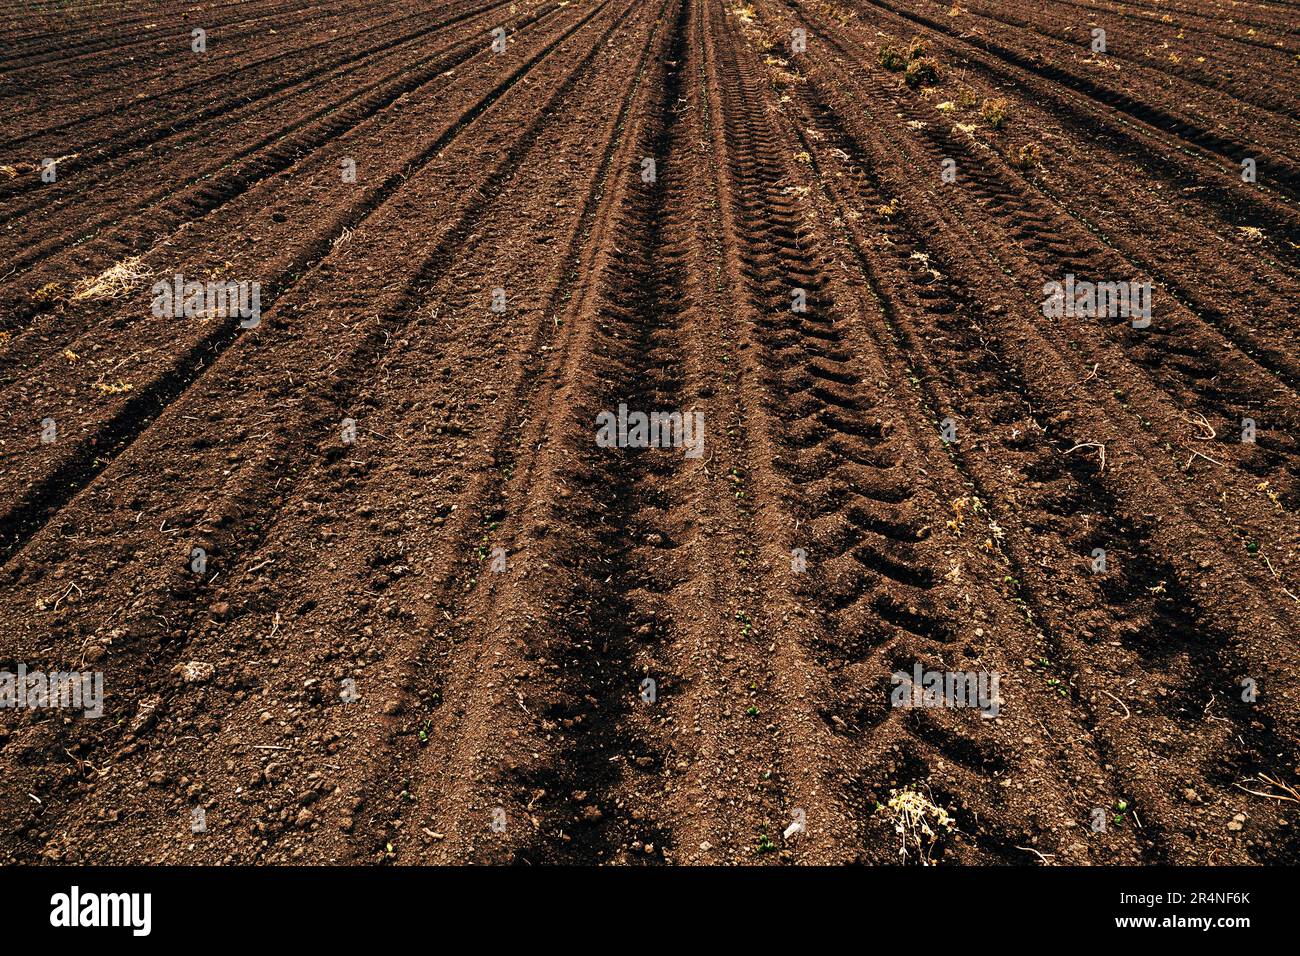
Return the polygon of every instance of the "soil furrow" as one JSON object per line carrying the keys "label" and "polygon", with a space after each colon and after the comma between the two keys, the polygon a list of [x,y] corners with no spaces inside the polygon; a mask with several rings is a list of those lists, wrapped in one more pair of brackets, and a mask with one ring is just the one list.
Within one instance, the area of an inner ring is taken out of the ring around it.
{"label": "soil furrow", "polygon": [[[239,579],[243,568],[259,568],[278,557],[275,546],[266,547],[267,555],[259,552],[260,545],[283,514],[284,498],[294,496],[293,488],[305,473],[288,468],[311,454],[312,436],[327,435],[336,429],[328,424],[331,417],[337,422],[339,415],[333,408],[347,409],[361,383],[371,380],[372,364],[403,328],[397,317],[413,314],[399,302],[404,290],[397,290],[397,300],[391,302],[378,327],[366,322],[357,330],[363,334],[355,342],[338,342],[345,360],[314,375],[309,370],[311,360],[304,358],[295,363],[304,371],[305,379],[297,386],[306,395],[328,396],[329,408],[290,397],[282,397],[273,413],[258,423],[273,434],[248,436],[248,441],[260,440],[281,451],[263,461],[256,453],[246,460],[244,451],[230,454],[242,462],[237,477],[204,492],[212,501],[195,530],[215,563],[224,566],[198,585],[184,583],[187,577],[183,570],[171,575],[170,589],[184,599],[178,608],[176,599],[168,599],[173,606],[164,616],[183,615],[193,623],[179,626],[201,633],[213,628],[228,629],[230,617],[248,617],[251,625],[265,599],[266,586],[254,586],[232,615],[220,608],[239,600],[238,592],[228,596],[225,588],[210,587],[222,571]],[[467,209],[460,219],[445,225],[443,248],[455,248],[475,226],[475,214],[480,215],[489,197],[499,188],[490,181],[480,185],[484,198],[466,194]],[[155,635],[133,620],[129,645],[118,667],[130,667],[132,659],[153,643]],[[347,462],[340,463],[339,451],[348,451],[342,444],[325,449],[319,466],[337,468],[352,478],[369,470],[364,465],[358,470]],[[592,54],[565,65],[567,80],[553,93],[556,104],[561,101],[590,62]],[[496,182],[502,183],[511,178],[524,154],[520,152],[503,158]],[[185,641],[181,641],[170,647],[168,657],[153,663],[161,681]],[[444,254],[434,251],[411,283],[425,283],[424,272],[443,263]],[[250,670],[235,667],[229,679],[237,695]],[[311,308],[303,303],[283,304],[278,308],[311,314]],[[603,29],[607,38],[627,14],[626,9]],[[257,629],[247,638],[253,646],[263,642],[265,632]],[[232,382],[251,376],[231,367]],[[184,406],[170,411],[171,417],[186,417]],[[243,358],[243,364],[260,366],[256,356]],[[532,147],[532,134],[524,130],[523,141]],[[249,505],[260,498],[271,499],[255,508]],[[194,525],[197,516],[191,515],[183,523]],[[152,620],[154,611],[139,616]],[[284,361],[283,349],[277,355],[278,361]],[[208,613],[210,623],[204,624],[203,614]],[[125,756],[136,751],[128,745]],[[589,49],[600,49],[601,44],[592,44]],[[159,453],[154,449],[147,449],[151,456]],[[590,20],[599,8],[583,19]],[[359,232],[357,242],[365,242]],[[178,626],[173,619],[168,626]]]}
{"label": "soil furrow", "polygon": [[1266,124],[1248,127],[1261,139],[1255,140],[1214,132],[1176,109],[1140,99],[1129,93],[1118,91],[1064,67],[1051,63],[1034,53],[1016,49],[983,36],[968,33],[956,34],[945,24],[931,16],[897,7],[883,0],[868,0],[869,5],[957,40],[963,44],[993,55],[1007,64],[1125,114],[1145,125],[1181,142],[1218,157],[1233,168],[1245,156],[1262,156],[1275,172],[1269,187],[1293,203],[1300,199],[1300,168],[1286,154],[1285,139],[1276,137]]}
{"label": "soil furrow", "polygon": [[[112,152],[130,159],[119,168],[97,167],[96,176],[73,178],[73,188],[61,191],[54,202],[60,206],[93,189],[108,210],[102,217],[88,221],[72,207],[66,216],[50,215],[44,196],[26,210],[14,209],[13,218],[19,225],[37,220],[47,240],[32,243],[30,235],[8,248],[12,266],[24,271],[11,281],[12,294],[27,305],[13,310],[6,322],[21,322],[38,311],[60,305],[71,292],[68,269],[95,270],[147,249],[159,235],[205,216],[328,143],[344,141],[408,96],[417,95],[427,83],[445,76],[476,54],[487,55],[487,48],[479,36],[447,44],[409,64],[376,68],[378,77],[350,90],[346,109],[330,103],[304,113],[296,97],[310,90],[286,96],[282,107],[292,118],[239,148],[216,157],[206,168],[190,156],[194,141],[203,141],[233,122],[252,123],[252,117],[233,115],[218,107],[216,127],[176,134],[171,121],[159,127],[145,145],[165,137],[177,157],[168,163],[164,156],[140,155],[126,142]],[[548,6],[529,16],[503,25],[523,31],[557,8]],[[161,188],[142,190],[138,175],[143,168]],[[483,15],[492,18],[494,6]],[[127,216],[128,209],[144,211]]]}
{"label": "soil furrow", "polygon": [[[175,321],[167,318],[135,319],[127,326],[129,311],[109,327],[123,326],[120,346],[109,351],[102,335],[84,346],[74,342],[69,350],[76,356],[104,349],[123,357],[110,367],[114,374],[137,376],[141,382],[122,394],[107,393],[107,399],[75,423],[47,405],[37,420],[54,417],[62,437],[38,461],[11,452],[6,456],[15,466],[0,474],[0,482],[13,481],[16,491],[0,524],[7,529],[4,555],[12,555],[46,520],[86,485],[150,423],[157,413],[201,377],[215,358],[241,339],[239,321],[212,322],[164,356],[153,356],[158,349],[149,345],[166,337],[145,331],[141,326]],[[420,144],[419,152],[399,163],[389,153],[386,164],[391,170],[378,185],[366,186],[357,205],[345,208],[308,245],[295,251],[278,273],[266,274],[268,289],[261,298],[268,313],[280,297],[308,276],[318,274],[325,258],[379,210],[392,202],[394,194],[408,183],[410,176],[440,154],[533,68],[602,11],[599,5],[573,23],[561,28],[503,79],[499,79],[437,135]],[[30,378],[13,387],[5,397],[29,406],[36,383]],[[56,382],[70,370],[46,366],[50,376]],[[51,383],[46,394],[67,396],[67,388]],[[258,213],[257,198],[250,194],[248,204]],[[206,258],[200,245],[196,258],[199,264]],[[167,269],[155,267],[154,275],[167,275]],[[290,217],[279,212],[285,226]],[[372,149],[388,151],[378,144]],[[310,181],[310,172],[300,173]]]}
{"label": "soil furrow", "polygon": [[[1029,457],[1023,448],[1037,433],[1043,436],[1059,430],[1062,422],[1073,420],[1052,414],[1052,406],[1058,403],[1037,396],[1028,400],[1016,397],[1026,388],[1024,383],[991,393],[990,372],[1002,368],[1006,376],[1022,376],[1010,363],[1016,350],[997,347],[986,329],[975,324],[966,332],[968,320],[958,311],[942,307],[944,299],[961,299],[945,278],[935,280],[927,270],[949,275],[949,263],[919,239],[922,234],[932,234],[932,229],[910,227],[906,239],[898,234],[898,223],[886,224],[891,240],[888,246],[906,274],[909,270],[933,288],[928,296],[917,290],[913,306],[903,304],[894,308],[905,344],[899,346],[920,363],[916,376],[933,397],[930,400],[935,415],[962,409],[961,420],[974,423],[978,439],[974,447],[981,453],[992,440],[979,422],[990,419],[1011,432],[997,441],[1007,450],[1000,457],[1003,462]],[[1161,595],[1180,585],[1176,582],[1199,576],[1170,568],[1171,561],[1151,555],[1142,544],[1149,537],[1160,537],[1139,515],[1121,512],[1106,519],[1104,528],[1089,527],[1053,555],[1052,537],[1040,521],[1032,527],[1032,536],[1016,540],[1016,545],[1004,546],[1008,554],[1018,556],[1013,580],[1030,598],[1029,609],[1037,616],[1043,608],[1060,609],[1064,593],[1041,583],[1041,569],[1051,554],[1060,569],[1075,565],[1072,577],[1081,577],[1091,551],[1085,544],[1096,546],[1101,541],[1110,546],[1110,552],[1132,562],[1130,574],[1163,573],[1161,580],[1146,578]],[[1215,633],[1220,626],[1206,620],[1199,608],[1179,617],[1174,609],[1193,600],[1186,592],[1176,592],[1167,605],[1130,586],[1128,592],[1122,586],[1107,595],[1107,616],[1133,622],[1133,630],[1120,629],[1117,636],[1139,633],[1138,642],[1159,641],[1141,633],[1144,618],[1155,618],[1157,634],[1169,634],[1170,649],[1160,653],[1185,655],[1190,665],[1205,670],[1205,676],[1196,679],[1194,692],[1212,700],[1215,690],[1221,698],[1232,693],[1238,678],[1246,671],[1261,672],[1260,658],[1244,671],[1230,659],[1238,651],[1227,648],[1242,644],[1241,637]],[[1025,505],[1023,494],[1008,498],[1005,488],[1048,488],[1046,496],[1029,496],[1032,504],[1037,499],[1049,514],[1058,514],[1062,520],[1089,505],[1104,506],[1112,500],[1103,491],[1070,490],[1062,479],[1086,476],[1095,484],[1098,476],[1091,465],[1062,465],[1061,459],[1066,451],[1060,438],[1041,462],[1026,461],[1021,482],[1007,484],[1003,472],[1006,466],[991,467],[969,463],[982,499],[990,506],[1004,534],[1019,523],[1015,517]],[[1138,760],[1124,776],[1142,796],[1142,804],[1165,835],[1157,838],[1145,833],[1141,837],[1158,860],[1171,851],[1168,841],[1177,826],[1169,821],[1180,816],[1179,808],[1167,799],[1162,777],[1150,778],[1147,765]],[[1083,628],[1084,639],[1074,636],[1055,610],[1046,617],[1053,626],[1045,629],[1048,647],[1039,661],[1046,674],[1058,673],[1050,669],[1060,667],[1062,652],[1069,662],[1072,647],[1102,644],[1101,636],[1095,632],[1100,617],[1085,617],[1092,626]],[[1210,732],[1209,725],[1195,738],[1198,749],[1190,754],[1178,754],[1181,766],[1187,766],[1188,779],[1214,779],[1214,776],[1199,767],[1203,758],[1196,753],[1214,753],[1209,741],[1220,735]],[[861,175],[854,177],[856,192],[870,191],[858,197],[852,206],[859,214],[891,205],[879,182],[869,185]],[[1266,728],[1263,735],[1248,731],[1255,740],[1255,759],[1268,766],[1286,751]],[[1073,685],[1077,681],[1082,699],[1088,701],[1088,724],[1096,720],[1090,715],[1107,704],[1100,700],[1099,685],[1081,677],[1082,671],[1067,675]],[[963,368],[975,369],[987,384],[959,385],[960,380],[953,382],[954,393],[936,391],[935,381],[952,380],[953,373]],[[924,317],[927,300],[933,320],[940,323],[940,331],[907,330],[911,320],[903,322],[904,315]],[[1102,743],[1107,760],[1123,749],[1110,740],[1107,730],[1094,726],[1093,733]],[[876,269],[887,268],[869,251],[874,245],[858,237],[855,247],[864,264],[874,260]],[[944,347],[956,349],[943,365],[933,365],[926,355]],[[1204,634],[1195,645],[1176,649],[1185,632]],[[1255,727],[1259,718],[1237,712],[1239,733],[1245,724]],[[881,290],[898,289],[898,282],[883,277],[877,282]],[[819,149],[834,148],[837,134],[833,129],[826,130],[827,141]],[[1128,612],[1116,607],[1121,593],[1135,604]],[[1166,692],[1159,682],[1147,677],[1134,682]],[[1116,549],[1114,538],[1102,538],[1106,528],[1119,534],[1122,545]],[[1021,550],[1019,540],[1031,540],[1036,543],[1032,551]],[[861,141],[838,140],[840,151]],[[1183,855],[1191,851],[1191,847],[1174,844]],[[1200,574],[1209,567],[1203,556],[1200,560]],[[1162,754],[1165,760],[1174,759],[1176,751]],[[1143,600],[1150,602],[1152,610],[1142,611]],[[1182,712],[1186,704],[1181,702],[1171,713]],[[1054,683],[1064,683],[1056,675],[1049,678]],[[882,298],[889,298],[893,293],[881,291]],[[1031,563],[1026,558],[1031,552],[1036,560]],[[1078,595],[1068,595],[1072,606]],[[1132,636],[1122,643],[1135,644]],[[1223,780],[1215,779],[1215,785],[1224,786]],[[1135,520],[1140,530],[1130,528]],[[815,147],[810,138],[805,145]]]}
{"label": "soil furrow", "polygon": [[1193,0],[865,0],[455,0],[439,4],[0,0],[0,302],[0,859],[10,864],[1256,866],[1293,865],[1300,850],[1300,687],[1300,359],[1295,4]]}

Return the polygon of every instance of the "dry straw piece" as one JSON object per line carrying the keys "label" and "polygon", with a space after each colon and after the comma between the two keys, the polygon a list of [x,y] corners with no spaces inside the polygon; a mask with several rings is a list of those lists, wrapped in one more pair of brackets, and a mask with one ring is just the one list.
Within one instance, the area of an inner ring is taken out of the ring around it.
{"label": "dry straw piece", "polygon": [[77,283],[72,297],[72,301],[120,298],[128,293],[142,280],[149,276],[137,269],[141,257],[136,256],[122,261],[106,270],[98,276],[84,278]]}

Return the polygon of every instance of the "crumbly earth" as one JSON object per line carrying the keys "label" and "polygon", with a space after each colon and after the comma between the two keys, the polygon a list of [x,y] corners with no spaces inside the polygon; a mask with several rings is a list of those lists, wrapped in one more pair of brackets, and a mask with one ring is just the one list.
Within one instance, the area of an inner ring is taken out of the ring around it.
{"label": "crumbly earth", "polygon": [[[7,1],[0,15],[0,669],[102,674],[103,716],[68,707],[0,708],[0,860],[6,863],[1273,864],[1300,862],[1300,446],[1300,207],[1300,42],[1286,3],[867,0],[350,0],[70,4]],[[1045,285],[1075,281],[1150,284],[1150,318],[1050,314]],[[154,307],[174,278],[259,283],[257,322],[213,310],[170,317]],[[597,416],[623,407],[702,422],[689,445],[644,449],[598,441]],[[893,676],[915,670],[998,678],[982,706],[897,706]]]}

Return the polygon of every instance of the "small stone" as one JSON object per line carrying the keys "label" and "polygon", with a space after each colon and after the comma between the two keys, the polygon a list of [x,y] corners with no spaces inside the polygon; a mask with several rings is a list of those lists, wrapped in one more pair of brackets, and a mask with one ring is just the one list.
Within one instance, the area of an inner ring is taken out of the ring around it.
{"label": "small stone", "polygon": [[133,736],[139,735],[153,723],[158,709],[162,703],[162,695],[152,695],[140,701],[137,712],[128,728],[128,735]]}
{"label": "small stone", "polygon": [[215,672],[215,666],[209,663],[198,661],[191,661],[176,666],[173,670],[185,683],[202,683],[211,679]]}

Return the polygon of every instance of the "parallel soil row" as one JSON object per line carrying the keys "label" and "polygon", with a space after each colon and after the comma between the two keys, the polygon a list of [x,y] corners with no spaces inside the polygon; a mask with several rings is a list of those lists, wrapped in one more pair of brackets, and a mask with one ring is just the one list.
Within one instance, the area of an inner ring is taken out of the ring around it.
{"label": "parallel soil row", "polygon": [[[1281,4],[888,0],[462,0],[438,6],[253,1],[215,4],[0,4],[0,296],[0,673],[99,672],[104,716],[48,707],[0,707],[0,859],[7,863],[972,864],[1295,864],[1300,741],[1300,467],[1296,295],[1300,275],[1299,50]],[[160,313],[153,284],[181,280],[258,283],[260,310],[251,323],[207,303],[192,316]],[[1051,314],[1046,287],[1067,279],[1149,287],[1151,316]],[[991,699],[899,703],[915,671],[996,679]],[[648,443],[636,440],[636,414],[665,416]],[[192,27],[208,30],[209,53],[189,51]]]}

